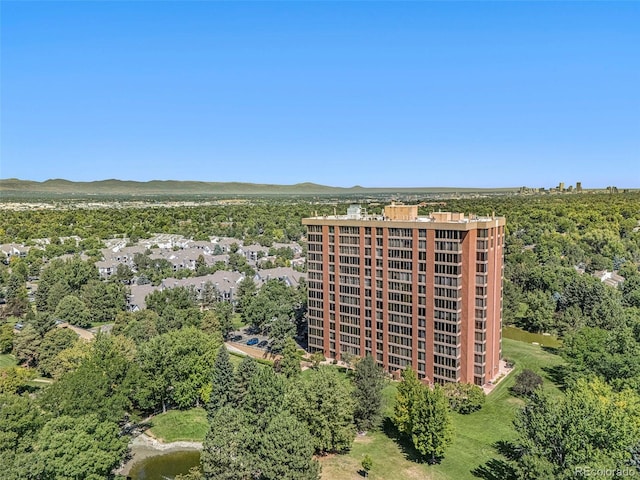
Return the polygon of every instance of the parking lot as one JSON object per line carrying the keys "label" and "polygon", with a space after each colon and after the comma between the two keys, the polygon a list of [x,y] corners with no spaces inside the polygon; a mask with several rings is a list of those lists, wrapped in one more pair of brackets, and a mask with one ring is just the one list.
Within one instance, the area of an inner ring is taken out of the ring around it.
{"label": "parking lot", "polygon": [[268,337],[259,333],[253,333],[252,327],[244,327],[243,329],[236,331],[230,333],[229,340],[230,343],[235,343],[239,344],[252,346],[254,348],[259,348],[266,351],[268,347],[269,342]]}

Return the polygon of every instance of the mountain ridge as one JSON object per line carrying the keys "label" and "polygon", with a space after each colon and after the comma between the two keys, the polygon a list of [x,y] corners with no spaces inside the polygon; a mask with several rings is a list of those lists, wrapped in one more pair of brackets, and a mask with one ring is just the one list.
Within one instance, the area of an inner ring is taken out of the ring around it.
{"label": "mountain ridge", "polygon": [[429,193],[480,192],[509,192],[518,190],[512,187],[500,188],[438,187],[365,187],[358,185],[350,187],[339,187],[323,185],[311,182],[305,182],[293,184],[275,184],[240,182],[208,182],[193,180],[152,180],[143,182],[131,180],[109,179],[84,182],[77,182],[59,178],[46,180],[41,182],[14,178],[0,179],[0,194],[9,193],[89,195],[100,194],[133,195],[194,195],[241,194],[246,195],[327,194],[417,192]]}

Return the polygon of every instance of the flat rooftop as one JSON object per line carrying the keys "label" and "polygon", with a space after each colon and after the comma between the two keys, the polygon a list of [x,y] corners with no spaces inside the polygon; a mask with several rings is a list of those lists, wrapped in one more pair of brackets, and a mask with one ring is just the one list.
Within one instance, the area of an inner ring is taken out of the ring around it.
{"label": "flat rooftop", "polygon": [[325,215],[315,216],[303,219],[303,223],[310,223],[314,221],[323,221],[368,222],[439,223],[456,224],[484,223],[493,222],[497,220],[500,225],[504,224],[504,217],[492,216],[480,216],[472,214],[467,215],[457,212],[433,212],[426,216],[418,216],[418,205],[395,205],[385,206],[383,214],[368,214],[366,210],[356,205],[352,205],[344,215]]}

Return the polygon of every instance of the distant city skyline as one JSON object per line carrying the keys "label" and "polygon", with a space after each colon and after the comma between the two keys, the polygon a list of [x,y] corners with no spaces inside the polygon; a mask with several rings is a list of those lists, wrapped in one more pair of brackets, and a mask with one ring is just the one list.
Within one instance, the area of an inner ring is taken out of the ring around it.
{"label": "distant city skyline", "polygon": [[582,183],[582,188],[640,188],[640,56],[636,55],[640,39],[640,4],[634,2],[17,2],[1,2],[0,178],[35,180],[62,178],[74,181],[121,180],[188,180],[282,184],[309,182],[338,187],[545,187]]}

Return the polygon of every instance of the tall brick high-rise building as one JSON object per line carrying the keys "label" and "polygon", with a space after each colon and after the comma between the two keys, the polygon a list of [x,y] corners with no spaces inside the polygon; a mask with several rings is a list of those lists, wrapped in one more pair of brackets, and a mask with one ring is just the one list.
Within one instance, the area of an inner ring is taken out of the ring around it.
{"label": "tall brick high-rise building", "polygon": [[440,212],[418,217],[418,206],[392,205],[385,207],[383,215],[369,215],[358,206],[350,207],[346,215],[320,216],[303,219],[308,231],[308,338],[310,351],[322,351],[327,358],[339,358],[344,351],[359,356],[370,354],[388,371],[393,372],[411,364],[421,378],[440,383],[454,381],[483,385],[497,376],[501,355],[501,321],[504,231],[505,217],[475,217],[458,213]]}

